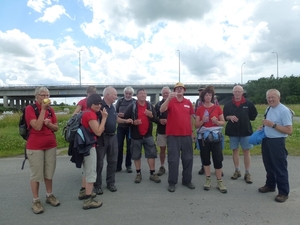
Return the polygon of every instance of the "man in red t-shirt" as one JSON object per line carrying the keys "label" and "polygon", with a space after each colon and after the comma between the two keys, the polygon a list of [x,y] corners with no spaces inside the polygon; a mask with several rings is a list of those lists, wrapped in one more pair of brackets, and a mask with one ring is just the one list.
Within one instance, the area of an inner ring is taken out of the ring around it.
{"label": "man in red t-shirt", "polygon": [[192,143],[193,137],[192,126],[193,116],[194,112],[192,103],[188,99],[184,98],[184,94],[186,89],[183,83],[179,82],[174,85],[174,92],[171,92],[165,102],[161,105],[160,112],[168,111],[168,120],[166,125],[166,129],[168,152],[168,164],[169,172],[168,181],[169,185],[168,190],[170,192],[175,192],[175,186],[178,182],[179,164],[179,159],[181,155],[183,169],[182,176],[182,184],[193,190],[195,187],[192,183],[193,152]]}
{"label": "man in red t-shirt", "polygon": [[83,111],[87,109],[87,98],[93,94],[96,94],[96,87],[94,86],[89,86],[87,89],[87,97],[83,99],[82,99],[78,102],[75,110],[73,114],[73,115],[80,112],[81,111]]}
{"label": "man in red t-shirt", "polygon": [[156,121],[156,115],[154,107],[150,103],[146,101],[147,94],[144,89],[138,89],[136,95],[138,100],[132,104],[128,106],[124,114],[124,119],[132,118],[133,122],[131,126],[131,149],[132,159],[134,162],[136,169],[136,173],[135,183],[140,183],[142,179],[141,170],[141,157],[142,147],[144,147],[145,154],[149,167],[150,171],[150,175],[149,179],[156,183],[160,183],[161,181],[157,174],[155,172],[155,158],[157,158],[157,151],[152,133],[153,126],[152,123]]}

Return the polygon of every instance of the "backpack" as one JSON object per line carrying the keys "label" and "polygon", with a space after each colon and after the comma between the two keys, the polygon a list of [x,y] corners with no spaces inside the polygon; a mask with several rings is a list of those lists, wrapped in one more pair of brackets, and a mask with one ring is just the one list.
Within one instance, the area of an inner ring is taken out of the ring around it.
{"label": "backpack", "polygon": [[81,123],[81,119],[84,112],[85,111],[82,111],[78,113],[73,115],[67,122],[66,126],[64,127],[62,132],[63,132],[64,139],[68,142],[71,143],[73,142],[78,129],[80,127]]}
{"label": "backpack", "polygon": [[[27,126],[26,119],[25,115],[26,107],[22,110],[22,114],[19,121],[19,133],[21,137],[25,140],[27,140],[29,136],[30,132]],[[36,104],[30,104],[30,106],[34,109],[37,120],[38,118],[40,113]],[[24,168],[25,163],[26,159],[28,159],[26,151],[26,145],[25,143],[24,154],[24,161],[23,159],[21,170],[25,169]],[[52,116],[52,112],[51,112],[50,108],[47,108],[49,115],[47,116]]]}
{"label": "backpack", "polygon": [[[25,140],[27,140],[29,136],[29,129],[28,129],[25,117],[25,111],[26,107],[22,110],[22,114],[19,121],[19,135]],[[35,112],[36,117],[38,118],[39,116],[39,111],[36,105],[37,104],[30,104],[30,106],[32,106]]]}

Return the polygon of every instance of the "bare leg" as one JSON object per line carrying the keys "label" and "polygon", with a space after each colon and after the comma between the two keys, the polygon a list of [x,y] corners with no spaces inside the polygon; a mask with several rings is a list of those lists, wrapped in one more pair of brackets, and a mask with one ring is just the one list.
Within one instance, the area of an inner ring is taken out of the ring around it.
{"label": "bare leg", "polygon": [[166,146],[161,146],[160,149],[160,158],[161,166],[165,166],[164,165],[166,154]]}
{"label": "bare leg", "polygon": [[245,171],[248,171],[249,173],[251,162],[250,151],[248,149],[244,149],[246,150],[243,150],[244,158]]}
{"label": "bare leg", "polygon": [[135,163],[136,170],[140,170],[141,168],[141,159],[137,160],[134,160],[134,165]]}
{"label": "bare leg", "polygon": [[153,158],[148,158],[147,160],[149,167],[150,170],[155,170],[155,159]]}
{"label": "bare leg", "polygon": [[237,148],[238,149],[233,149],[233,151],[232,156],[235,168],[235,169],[238,168],[239,168],[239,149]]}
{"label": "bare leg", "polygon": [[33,196],[33,198],[37,199],[38,197],[39,199],[39,182],[36,182],[31,180],[30,183],[31,188]]}
{"label": "bare leg", "polygon": [[51,180],[49,179],[44,178],[46,179],[44,179],[46,190],[47,193],[52,193],[52,178]]}

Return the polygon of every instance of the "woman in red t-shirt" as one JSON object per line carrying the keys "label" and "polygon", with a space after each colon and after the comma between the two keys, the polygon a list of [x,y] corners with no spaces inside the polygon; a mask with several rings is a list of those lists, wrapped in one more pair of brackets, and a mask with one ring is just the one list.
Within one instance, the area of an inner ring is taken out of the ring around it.
{"label": "woman in red t-shirt", "polygon": [[[82,181],[82,187],[79,193],[79,199],[82,200],[84,199],[83,209],[97,208],[101,206],[102,202],[95,200],[96,194],[92,193],[93,189],[94,182],[96,181],[97,173],[96,171],[97,167],[96,165],[97,163],[96,146],[93,146],[90,150],[90,155],[84,156],[83,163],[83,167],[84,171]],[[95,139],[103,133],[108,114],[104,107],[103,111],[100,110],[102,101],[99,94],[93,94],[88,97],[87,102],[87,110],[83,113],[81,122],[82,126],[91,132],[95,135]],[[99,124],[98,119],[97,112],[101,112],[102,118]]]}
{"label": "woman in red t-shirt", "polygon": [[[29,129],[29,134],[26,145],[26,151],[31,170],[30,181],[31,190],[33,195],[32,209],[35,214],[43,213],[44,210],[39,199],[39,190],[40,182],[45,182],[46,192],[46,202],[54,206],[60,205],[60,203],[52,193],[52,180],[56,166],[56,149],[57,145],[54,132],[58,130],[57,120],[53,108],[50,107],[51,101],[47,99],[50,97],[49,90],[45,87],[37,87],[35,90],[35,99],[36,101],[34,105],[28,105],[25,110],[25,118],[27,122],[27,126]],[[36,110],[39,112],[37,117]]]}
{"label": "woman in red t-shirt", "polygon": [[210,168],[211,161],[210,160],[210,154],[212,154],[213,164],[214,162],[215,173],[217,178],[218,188],[221,193],[227,193],[227,190],[223,183],[222,178],[222,163],[223,159],[222,146],[222,140],[218,142],[208,142],[204,140],[203,135],[206,132],[213,132],[217,135],[221,130],[225,123],[223,112],[220,106],[212,103],[212,99],[215,93],[213,86],[207,86],[202,92],[200,96],[201,100],[204,104],[197,109],[196,113],[196,117],[195,126],[198,130],[199,136],[197,140],[199,144],[200,148],[200,152],[201,160],[203,164],[205,172],[206,178],[206,182],[204,186],[204,190],[210,190],[211,185]]}

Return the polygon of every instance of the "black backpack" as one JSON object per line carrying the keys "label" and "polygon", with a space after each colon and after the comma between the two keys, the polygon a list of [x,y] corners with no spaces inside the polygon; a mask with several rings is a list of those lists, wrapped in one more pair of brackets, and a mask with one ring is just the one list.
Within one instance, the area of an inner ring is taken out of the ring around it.
{"label": "black backpack", "polygon": [[[26,107],[22,110],[22,114],[19,121],[19,133],[21,137],[25,140],[27,140],[30,134],[30,132],[27,126],[26,119],[25,115]],[[30,106],[34,109],[37,120],[40,114],[38,108],[36,104],[30,104]],[[24,154],[24,158],[21,169],[23,170],[24,168],[25,162],[28,157],[27,158],[26,149],[26,145],[25,143]],[[52,112],[51,112],[50,108],[48,108],[49,114],[48,116],[52,116]]]}
{"label": "black backpack", "polygon": [[78,113],[73,115],[67,122],[66,126],[63,129],[63,134],[64,138],[67,142],[71,143],[73,142],[78,129],[79,128],[81,124],[81,120],[82,116],[85,111],[82,111]]}
{"label": "black backpack", "polygon": [[[21,137],[25,140],[27,140],[29,136],[29,129],[28,129],[25,117],[25,111],[26,107],[22,110],[22,114],[19,121],[19,133]],[[38,118],[39,116],[39,111],[36,105],[37,104],[32,104],[29,106],[32,106],[35,112],[36,117]]]}

